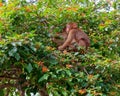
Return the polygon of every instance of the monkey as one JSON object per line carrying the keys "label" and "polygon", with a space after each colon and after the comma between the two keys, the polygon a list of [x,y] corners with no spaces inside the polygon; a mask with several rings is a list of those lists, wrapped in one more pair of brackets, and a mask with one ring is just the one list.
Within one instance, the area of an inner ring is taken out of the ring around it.
{"label": "monkey", "polygon": [[[53,42],[57,44],[57,46],[59,46],[63,44],[67,38],[67,36],[66,27],[64,27],[61,32],[60,32],[56,34],[55,35],[52,39]],[[76,41],[73,40],[72,42],[73,43],[68,46],[69,48],[67,49],[72,50],[76,50],[75,46],[72,44]]]}
{"label": "monkey", "polygon": [[76,22],[71,22],[67,24],[66,23],[65,33],[66,31],[67,35],[66,39],[64,43],[58,47],[58,50],[64,50],[66,47],[71,45],[71,44],[76,42],[78,46],[84,47],[86,51],[90,45],[90,40],[87,34],[83,32],[79,27],[78,29],[78,26]]}

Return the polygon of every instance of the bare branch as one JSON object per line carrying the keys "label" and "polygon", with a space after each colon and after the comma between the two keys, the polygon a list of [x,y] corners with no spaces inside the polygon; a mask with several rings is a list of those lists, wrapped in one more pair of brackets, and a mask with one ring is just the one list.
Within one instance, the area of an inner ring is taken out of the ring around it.
{"label": "bare branch", "polygon": [[16,84],[12,84],[9,83],[5,84],[0,84],[0,89],[7,88],[11,87],[18,88],[17,86],[19,85]]}

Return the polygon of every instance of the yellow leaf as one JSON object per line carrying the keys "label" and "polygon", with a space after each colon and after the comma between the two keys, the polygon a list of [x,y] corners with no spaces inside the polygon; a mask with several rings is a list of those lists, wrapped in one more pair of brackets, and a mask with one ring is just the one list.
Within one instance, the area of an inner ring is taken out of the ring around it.
{"label": "yellow leaf", "polygon": [[120,85],[114,85],[119,88],[120,88]]}
{"label": "yellow leaf", "polygon": [[93,77],[93,75],[88,75],[88,79],[92,79]]}
{"label": "yellow leaf", "polygon": [[111,24],[112,21],[110,20],[106,20],[105,23],[106,25]]}
{"label": "yellow leaf", "polygon": [[116,92],[113,91],[113,92],[108,93],[113,96],[116,96]]}
{"label": "yellow leaf", "polygon": [[97,43],[99,41],[97,39],[93,39],[94,43]]}
{"label": "yellow leaf", "polygon": [[56,49],[54,48],[53,48],[50,46],[46,46],[46,50],[51,50],[52,51]]}
{"label": "yellow leaf", "polygon": [[65,50],[64,49],[63,54],[68,54],[67,50]]}

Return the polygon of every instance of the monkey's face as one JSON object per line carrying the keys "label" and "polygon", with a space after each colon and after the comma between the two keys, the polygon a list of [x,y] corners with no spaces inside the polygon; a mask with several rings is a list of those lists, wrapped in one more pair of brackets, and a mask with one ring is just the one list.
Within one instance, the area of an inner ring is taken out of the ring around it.
{"label": "monkey's face", "polygon": [[70,30],[73,29],[77,29],[78,27],[77,23],[73,22],[69,23],[66,25],[66,31],[68,34]]}
{"label": "monkey's face", "polygon": [[66,25],[66,31],[68,34],[71,29],[71,26],[70,25]]}

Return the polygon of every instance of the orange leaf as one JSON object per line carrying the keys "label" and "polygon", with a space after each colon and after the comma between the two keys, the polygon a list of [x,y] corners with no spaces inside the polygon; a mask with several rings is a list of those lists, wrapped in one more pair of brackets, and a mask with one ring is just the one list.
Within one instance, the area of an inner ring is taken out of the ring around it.
{"label": "orange leaf", "polygon": [[109,94],[113,96],[116,96],[116,92],[110,92]]}
{"label": "orange leaf", "polygon": [[73,66],[69,64],[68,65],[67,63],[66,68],[72,68]]}
{"label": "orange leaf", "polygon": [[42,72],[47,72],[48,70],[49,69],[45,66],[42,67]]}
{"label": "orange leaf", "polygon": [[82,95],[86,93],[86,89],[82,89],[77,92],[80,93]]}
{"label": "orange leaf", "polygon": [[27,12],[31,12],[31,9],[29,7],[25,6],[26,13]]}
{"label": "orange leaf", "polygon": [[38,64],[38,66],[44,66],[44,62],[40,61],[36,64]]}
{"label": "orange leaf", "polygon": [[26,12],[30,12],[32,11],[28,8],[27,7]]}
{"label": "orange leaf", "polygon": [[85,14],[84,13],[80,14],[83,16],[81,17],[85,17]]}
{"label": "orange leaf", "polygon": [[99,26],[103,26],[104,28],[105,24],[101,23],[100,25],[99,23]]}
{"label": "orange leaf", "polygon": [[0,1],[0,7],[4,6],[3,5],[2,1],[1,3]]}
{"label": "orange leaf", "polygon": [[73,7],[69,7],[65,10],[72,11],[76,12],[78,9],[79,8]]}

